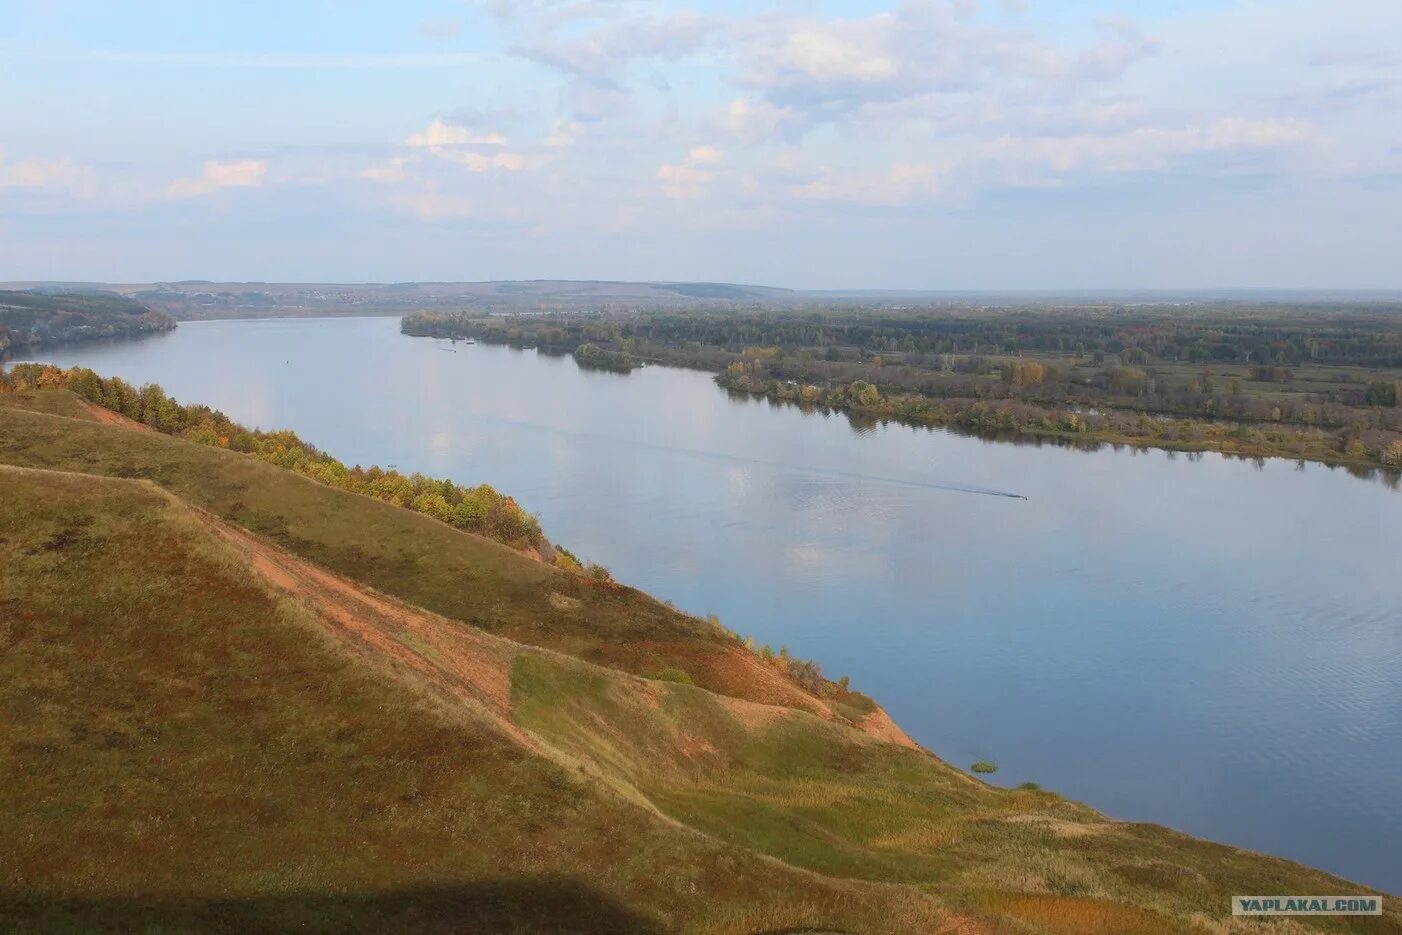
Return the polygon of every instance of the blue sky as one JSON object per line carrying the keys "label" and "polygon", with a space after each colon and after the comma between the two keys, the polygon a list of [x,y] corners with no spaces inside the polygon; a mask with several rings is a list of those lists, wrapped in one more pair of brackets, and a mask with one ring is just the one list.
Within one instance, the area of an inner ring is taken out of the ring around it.
{"label": "blue sky", "polygon": [[147,281],[182,278],[359,281],[555,278],[708,279],[820,288],[1402,288],[1402,5],[1388,0],[1077,0],[942,0],[748,3],[611,0],[404,0],[400,2],[92,2],[0,0],[0,279]]}

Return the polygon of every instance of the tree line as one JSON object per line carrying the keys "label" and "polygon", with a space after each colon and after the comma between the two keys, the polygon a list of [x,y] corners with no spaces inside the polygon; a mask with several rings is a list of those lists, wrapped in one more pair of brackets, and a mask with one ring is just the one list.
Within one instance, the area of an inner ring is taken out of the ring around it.
{"label": "tree line", "polygon": [[53,294],[22,291],[0,291],[0,360],[20,349],[50,346],[67,342],[119,337],[132,337],[175,328],[174,318],[114,293],[71,293]]}
{"label": "tree line", "polygon": [[527,319],[502,317],[490,318],[473,317],[462,313],[420,312],[404,317],[401,322],[401,332],[408,335],[455,339],[466,339],[521,348],[534,348],[549,354],[570,354],[581,367],[627,373],[644,365],[635,355],[639,343],[623,338],[620,327],[609,321],[582,319],[550,320],[542,327],[533,327]]}
{"label": "tree line", "polygon": [[[904,393],[885,394],[877,385],[862,380],[821,385],[773,378],[764,359],[742,359],[732,362],[716,381],[727,389],[807,406],[855,412],[873,419],[886,419],[919,425],[950,426],[988,437],[1024,436],[1055,437],[1088,442],[1098,441],[1184,450],[1212,450],[1248,456],[1271,456],[1402,469],[1402,434],[1394,429],[1370,427],[1369,421],[1352,422],[1339,430],[1280,422],[1280,417],[1260,423],[1228,418],[1161,417],[1133,408],[1095,408],[1093,404],[1055,406],[1018,399],[940,398]],[[1230,407],[1224,406],[1221,413],[1228,417]]]}
{"label": "tree line", "polygon": [[[1192,309],[1173,307],[1095,310],[1024,309],[891,311],[876,309],[740,312],[707,310],[661,311],[630,316],[614,322],[620,338],[671,346],[693,344],[739,350],[747,346],[805,347],[836,361],[848,355],[892,354],[1013,356],[1034,352],[1085,357],[1100,354],[1106,357],[1132,356],[1127,362],[1224,363],[1297,365],[1306,363],[1402,368],[1402,307],[1361,305],[1330,311],[1224,305]],[[566,327],[548,319],[540,328]]]}
{"label": "tree line", "polygon": [[996,435],[1054,436],[1402,468],[1402,310],[1375,306],[1340,310],[1211,308],[1087,311],[892,312],[879,310],[771,311],[668,310],[629,314],[560,314],[480,317],[467,313],[425,313],[404,319],[404,333],[464,337],[556,352],[639,359],[709,370],[728,389],[809,405]]}

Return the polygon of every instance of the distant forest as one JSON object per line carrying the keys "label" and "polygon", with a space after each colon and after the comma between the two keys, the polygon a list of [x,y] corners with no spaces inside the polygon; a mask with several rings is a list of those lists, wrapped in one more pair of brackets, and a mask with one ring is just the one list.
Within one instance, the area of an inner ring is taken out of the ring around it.
{"label": "distant forest", "polygon": [[109,338],[132,337],[171,329],[176,326],[173,318],[162,312],[154,311],[139,303],[113,293],[72,293],[52,294],[18,291],[0,291],[0,359],[20,349],[40,348],[68,342]]}
{"label": "distant forest", "polygon": [[1373,305],[1330,307],[1220,305],[1216,306],[1079,309],[856,310],[741,312],[671,310],[637,314],[479,316],[425,312],[403,319],[403,333],[497,342],[561,353],[611,354],[626,365],[653,362],[706,369],[727,389],[884,419],[952,426],[980,434],[1041,436],[1402,468],[1402,308]]}

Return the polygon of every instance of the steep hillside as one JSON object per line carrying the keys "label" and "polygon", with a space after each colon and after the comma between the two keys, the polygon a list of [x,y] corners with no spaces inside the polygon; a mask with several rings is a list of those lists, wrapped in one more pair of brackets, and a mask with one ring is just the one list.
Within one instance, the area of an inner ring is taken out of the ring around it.
{"label": "steep hillside", "polygon": [[[429,517],[319,483],[233,451],[189,443],[154,432],[130,431],[113,436],[111,413],[87,406],[67,391],[45,390],[0,394],[0,462],[113,476],[151,479],[211,513],[241,525],[300,556],[417,605],[518,641],[551,648],[646,676],[680,669],[696,684],[728,694],[827,712],[829,707],[764,666],[731,635],[674,610],[633,589],[561,574],[485,538],[463,534]],[[856,695],[838,713],[858,720],[871,712],[870,703]],[[67,420],[40,417],[34,411],[78,416]]]}
{"label": "steep hillside", "polygon": [[[1402,931],[1402,917],[1300,920],[1289,927],[1229,919],[1231,894],[1363,892],[1359,887],[1307,868],[1144,825],[1117,823],[1046,791],[989,787],[914,747],[881,739],[737,652],[729,638],[634,591],[568,574],[422,515],[329,487],[237,453],[97,420],[71,393],[0,394],[0,930],[12,931],[760,931],[949,932]],[[651,678],[673,667],[695,675],[696,686]]]}
{"label": "steep hillside", "polygon": [[[434,639],[403,626],[390,647],[373,639],[377,627],[399,626],[333,585],[283,590],[278,572],[265,577],[206,520],[146,483],[0,468],[0,604],[6,611],[0,631],[0,931],[451,931],[572,931],[747,930],[830,919],[854,926],[875,925],[893,907],[880,889],[818,878],[707,839],[641,809],[539,751],[503,718],[511,648],[469,634],[461,643],[471,680],[433,677]],[[929,901],[912,894],[902,901],[911,925],[942,917]]]}

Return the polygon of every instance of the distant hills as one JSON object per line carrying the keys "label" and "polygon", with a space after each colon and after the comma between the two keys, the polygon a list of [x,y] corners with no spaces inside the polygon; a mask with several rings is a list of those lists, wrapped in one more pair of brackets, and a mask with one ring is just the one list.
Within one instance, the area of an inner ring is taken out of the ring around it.
{"label": "distant hills", "polygon": [[27,290],[43,294],[109,294],[122,297],[179,320],[366,315],[401,315],[416,311],[465,311],[492,314],[692,308],[781,308],[862,307],[900,312],[915,309],[1076,309],[1230,305],[1291,306],[1384,305],[1402,307],[1402,292],[1382,290],[1328,291],[1274,290],[903,290],[899,289],[797,290],[760,285],[717,282],[540,279],[536,280],[462,282],[324,283],[223,282],[191,279],[144,283],[45,282],[41,281],[0,283],[0,289]]}
{"label": "distant hills", "polygon": [[413,310],[560,311],[595,308],[608,309],[745,305],[793,305],[802,301],[802,293],[772,287],[726,283],[541,280],[452,283],[423,282],[341,284],[317,283],[218,282],[197,280],[120,284],[26,282],[0,285],[43,292],[104,290],[168,313],[179,319],[226,318],[341,314],[398,314]]}
{"label": "distant hills", "polygon": [[151,309],[139,302],[111,292],[42,293],[27,291],[0,291],[0,359],[9,352],[27,348],[41,348],[64,342],[139,335],[174,328],[174,318],[163,312]]}

